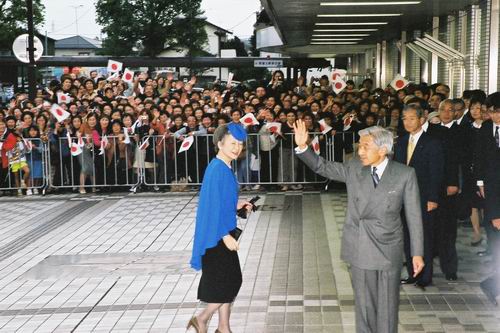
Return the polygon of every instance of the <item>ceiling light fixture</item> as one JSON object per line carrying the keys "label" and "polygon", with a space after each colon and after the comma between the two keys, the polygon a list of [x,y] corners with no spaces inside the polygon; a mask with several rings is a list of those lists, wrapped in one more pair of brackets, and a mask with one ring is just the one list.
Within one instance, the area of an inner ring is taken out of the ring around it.
{"label": "ceiling light fixture", "polygon": [[392,17],[401,16],[404,14],[400,13],[384,13],[378,14],[379,13],[375,14],[318,14],[317,17],[324,18],[332,18],[339,17],[337,18],[350,17]]}
{"label": "ceiling light fixture", "polygon": [[359,41],[364,40],[361,38],[348,38],[344,39],[336,38],[312,38],[311,41]]}
{"label": "ceiling light fixture", "polygon": [[314,45],[351,45],[358,44],[358,42],[312,42],[309,44]]}
{"label": "ceiling light fixture", "polygon": [[317,32],[365,32],[376,31],[379,29],[315,29],[312,31]]}
{"label": "ceiling light fixture", "polygon": [[316,26],[351,26],[360,25],[358,26],[373,25],[386,25],[389,23],[387,22],[336,22],[332,23],[315,23]]}
{"label": "ceiling light fixture", "polygon": [[420,1],[382,1],[378,2],[321,2],[320,5],[323,6],[368,6],[399,5],[414,5],[419,4],[422,2]]}
{"label": "ceiling light fixture", "polygon": [[311,36],[316,37],[366,37],[371,35],[369,34],[322,34],[314,34]]}

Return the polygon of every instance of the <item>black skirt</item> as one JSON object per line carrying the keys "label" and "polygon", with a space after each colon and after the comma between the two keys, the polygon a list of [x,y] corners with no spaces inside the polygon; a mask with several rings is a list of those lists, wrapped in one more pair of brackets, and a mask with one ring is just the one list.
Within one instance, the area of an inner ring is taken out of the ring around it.
{"label": "black skirt", "polygon": [[227,248],[221,239],[215,248],[207,249],[205,255],[202,256],[202,274],[199,285],[198,292],[198,299],[203,302],[208,303],[232,303],[235,299],[242,285],[242,274],[238,255],[236,251],[232,251]]}

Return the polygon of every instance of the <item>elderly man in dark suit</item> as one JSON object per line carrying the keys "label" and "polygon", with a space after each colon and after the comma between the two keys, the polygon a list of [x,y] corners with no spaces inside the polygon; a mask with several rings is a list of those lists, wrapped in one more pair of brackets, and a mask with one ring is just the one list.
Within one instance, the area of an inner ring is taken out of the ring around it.
{"label": "elderly man in dark suit", "polygon": [[294,127],[295,131],[296,151],[298,157],[316,173],[330,179],[346,183],[348,194],[348,206],[346,219],[343,231],[341,258],[350,265],[356,306],[356,322],[357,332],[397,333],[399,300],[400,278],[403,258],[403,229],[400,213],[404,204],[407,223],[410,233],[411,251],[415,277],[423,270],[423,233],[418,184],[414,169],[386,158],[392,152],[393,140],[392,133],[376,125],[359,131],[360,138],[358,152],[359,158],[355,158],[345,163],[326,161],[307,146],[308,134],[304,123],[299,120]]}
{"label": "elderly man in dark suit", "polygon": [[485,200],[484,218],[485,228],[487,232],[489,246],[492,256],[492,264],[493,274],[488,278],[480,283],[481,289],[493,304],[497,305],[496,297],[500,294],[500,92],[497,92],[487,97],[486,104],[491,119],[483,123],[479,133],[476,150],[477,159],[474,163],[475,169],[475,175],[481,195]]}
{"label": "elderly man in dark suit", "polygon": [[401,283],[411,284],[415,283],[419,287],[424,288],[432,282],[433,268],[433,246],[435,214],[442,196],[444,181],[444,157],[443,146],[439,140],[431,136],[423,130],[422,126],[425,122],[425,118],[424,111],[419,104],[409,104],[403,111],[403,121],[405,129],[408,133],[398,139],[394,149],[394,160],[403,164],[409,165],[415,169],[420,192],[421,208],[423,221],[424,239],[424,260],[426,264],[422,273],[415,279],[412,265],[410,265],[411,261],[409,230],[403,215],[405,238],[405,252],[407,264],[408,278]]}

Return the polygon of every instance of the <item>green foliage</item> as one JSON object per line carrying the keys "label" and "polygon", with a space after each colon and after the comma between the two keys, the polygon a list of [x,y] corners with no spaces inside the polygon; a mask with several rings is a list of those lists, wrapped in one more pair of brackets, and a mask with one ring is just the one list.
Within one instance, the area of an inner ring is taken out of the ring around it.
{"label": "green foliage", "polygon": [[[14,39],[19,35],[27,32],[27,19],[26,0],[0,0],[0,50],[11,50]],[[41,0],[33,0],[33,19],[35,30],[44,21],[44,7],[41,3]]]}
{"label": "green foliage", "polygon": [[247,51],[246,51],[244,43],[236,36],[234,38],[222,43],[221,48],[224,49],[235,49],[236,51],[236,56],[239,57],[247,57],[248,55]]}
{"label": "green foliage", "polygon": [[200,8],[201,0],[96,0],[97,21],[102,27],[106,37],[103,44],[105,54],[121,56],[137,54],[155,57],[165,49],[187,47],[193,54],[199,51],[207,40],[206,34],[203,28],[204,20],[197,18],[201,13]]}

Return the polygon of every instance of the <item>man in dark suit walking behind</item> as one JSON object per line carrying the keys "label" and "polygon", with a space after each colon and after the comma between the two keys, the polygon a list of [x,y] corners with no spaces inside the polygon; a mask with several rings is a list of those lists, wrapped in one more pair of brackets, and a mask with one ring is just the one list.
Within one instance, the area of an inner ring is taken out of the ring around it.
{"label": "man in dark suit walking behind", "polygon": [[392,152],[393,140],[392,133],[382,127],[374,126],[359,131],[360,138],[358,152],[359,158],[354,158],[345,163],[327,161],[316,154],[312,149],[307,147],[308,133],[303,121],[299,120],[294,126],[297,156],[315,172],[329,179],[347,183],[348,205],[342,240],[341,258],[350,265],[356,308],[356,330],[360,333],[397,333],[399,301],[400,277],[403,255],[403,229],[400,213],[404,204],[407,223],[410,233],[411,251],[415,277],[423,270],[423,233],[418,184],[414,169],[388,159],[388,155]]}
{"label": "man in dark suit walking behind", "polygon": [[489,246],[492,256],[491,266],[493,271],[492,275],[488,278],[480,283],[481,289],[493,304],[497,305],[496,297],[500,294],[500,92],[496,92],[487,97],[486,103],[491,120],[484,121],[480,130],[476,148],[477,152],[475,155],[478,158],[474,162],[475,176],[481,195],[485,199],[484,210],[484,222],[488,237]]}
{"label": "man in dark suit walking behind", "polygon": [[398,139],[394,149],[394,160],[403,164],[409,165],[415,169],[419,188],[424,235],[424,258],[425,266],[423,272],[416,279],[414,278],[413,265],[411,265],[410,236],[408,227],[403,215],[403,221],[405,240],[405,253],[407,265],[408,277],[406,280],[402,280],[402,283],[411,284],[415,283],[419,287],[423,288],[432,283],[433,267],[433,253],[434,225],[435,212],[438,207],[444,184],[444,154],[442,145],[440,141],[432,137],[423,130],[422,126],[425,121],[424,111],[419,104],[409,104],[403,111],[403,121],[405,129],[408,133]]}

